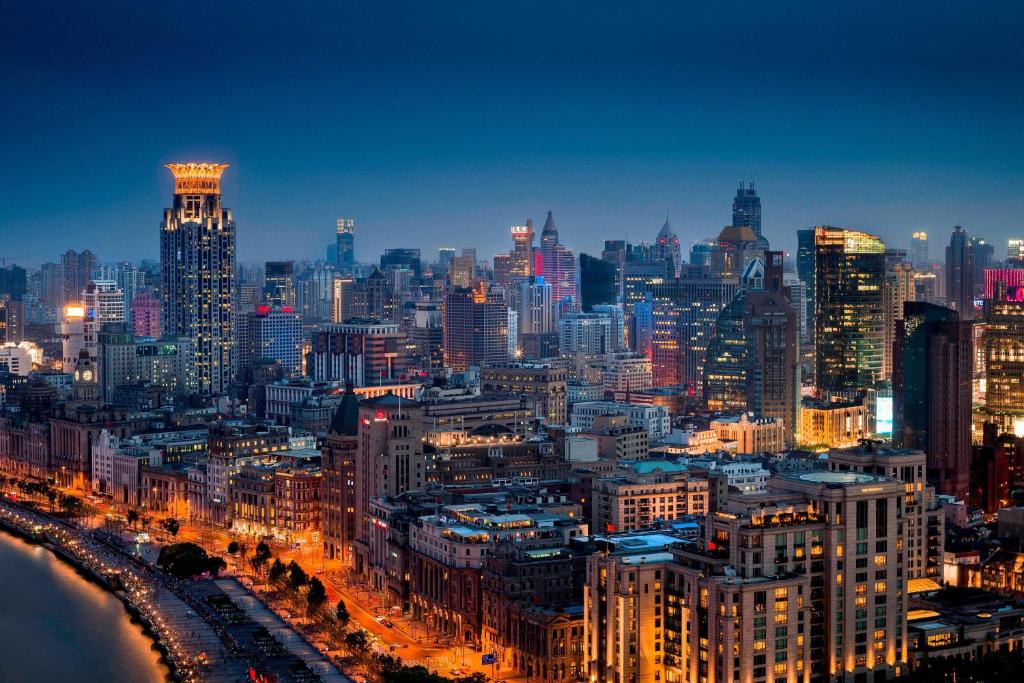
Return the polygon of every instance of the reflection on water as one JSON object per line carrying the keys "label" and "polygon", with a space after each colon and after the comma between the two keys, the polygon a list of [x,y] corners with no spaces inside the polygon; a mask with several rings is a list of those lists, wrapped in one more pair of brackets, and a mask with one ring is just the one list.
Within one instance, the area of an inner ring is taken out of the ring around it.
{"label": "reflection on water", "polygon": [[0,532],[0,683],[49,683],[61,681],[102,681],[106,683],[164,681],[167,671],[139,626],[130,622],[129,616],[117,598],[84,578],[45,549]]}

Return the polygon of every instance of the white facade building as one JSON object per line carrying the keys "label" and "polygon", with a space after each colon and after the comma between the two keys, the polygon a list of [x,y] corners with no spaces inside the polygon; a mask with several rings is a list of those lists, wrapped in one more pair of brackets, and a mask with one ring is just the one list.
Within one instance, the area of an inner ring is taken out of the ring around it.
{"label": "white facade building", "polygon": [[575,403],[572,407],[571,418],[571,426],[584,431],[590,431],[593,427],[595,417],[602,415],[623,415],[627,417],[631,426],[644,428],[647,432],[650,443],[654,443],[666,437],[671,432],[671,420],[667,409],[663,406],[656,406],[604,401]]}

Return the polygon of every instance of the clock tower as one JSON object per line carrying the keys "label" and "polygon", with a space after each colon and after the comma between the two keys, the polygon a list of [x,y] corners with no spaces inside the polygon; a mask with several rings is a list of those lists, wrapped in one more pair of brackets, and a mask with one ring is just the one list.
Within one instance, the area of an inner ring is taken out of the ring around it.
{"label": "clock tower", "polygon": [[75,364],[73,376],[73,399],[77,401],[96,401],[98,393],[98,384],[96,374],[96,367],[87,350],[82,349]]}

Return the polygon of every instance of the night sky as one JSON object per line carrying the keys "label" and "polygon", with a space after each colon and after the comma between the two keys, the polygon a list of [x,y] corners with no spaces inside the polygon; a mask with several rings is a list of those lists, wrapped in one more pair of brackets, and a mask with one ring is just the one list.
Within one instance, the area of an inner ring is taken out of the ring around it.
{"label": "night sky", "polygon": [[508,226],[553,210],[565,244],[594,254],[605,238],[653,239],[667,212],[685,245],[715,234],[730,221],[730,203],[739,179],[755,177],[762,197],[765,233],[776,247],[794,248],[796,228],[817,224],[845,225],[875,232],[897,247],[906,247],[912,230],[929,230],[936,259],[956,222],[995,243],[1001,258],[1009,236],[1023,235],[1024,3],[977,2],[809,3],[767,2],[535,2],[296,3],[15,1],[4,3],[0,34],[0,254],[26,264],[53,261],[67,248],[94,248],[103,261],[158,257],[159,221],[172,193],[167,161],[228,161],[223,196],[236,217],[240,260],[322,257],[338,216],[356,218],[358,260],[373,260],[386,247],[417,246],[433,259],[439,246],[476,246],[482,258],[509,248]]}

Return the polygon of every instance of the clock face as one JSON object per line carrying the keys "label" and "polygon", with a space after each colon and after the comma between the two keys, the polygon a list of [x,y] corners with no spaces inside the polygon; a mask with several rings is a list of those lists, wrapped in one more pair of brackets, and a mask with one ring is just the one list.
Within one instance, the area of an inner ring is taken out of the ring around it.
{"label": "clock face", "polygon": [[93,376],[93,374],[91,370],[87,369],[82,372],[82,379],[87,382],[92,380]]}

